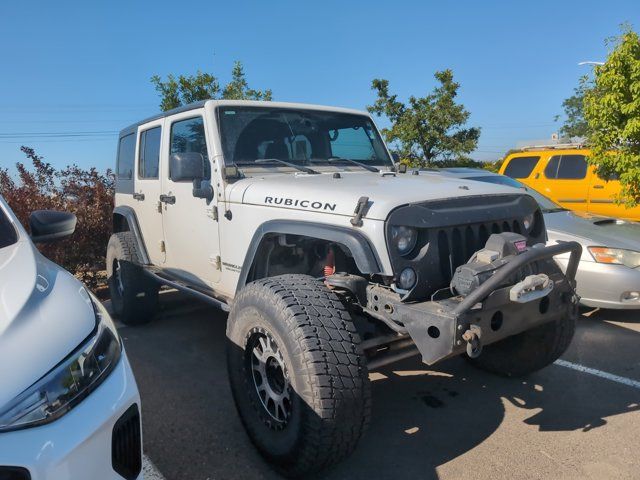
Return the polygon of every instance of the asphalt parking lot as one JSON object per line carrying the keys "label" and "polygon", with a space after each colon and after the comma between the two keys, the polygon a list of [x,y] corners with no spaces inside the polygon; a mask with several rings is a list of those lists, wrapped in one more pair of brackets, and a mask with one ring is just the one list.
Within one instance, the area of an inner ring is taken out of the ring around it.
{"label": "asphalt parking lot", "polygon": [[[414,358],[372,373],[374,406],[372,423],[354,455],[322,477],[332,479],[410,478],[431,479],[534,479],[631,479],[640,477],[640,313],[597,310],[582,316],[572,345],[561,361],[523,380],[499,378],[474,369],[459,357],[429,368]],[[279,479],[251,446],[236,413],[227,380],[224,350],[226,314],[171,293],[163,295],[163,308],[155,321],[142,327],[120,327],[142,396],[145,454],[155,466],[157,479]]]}

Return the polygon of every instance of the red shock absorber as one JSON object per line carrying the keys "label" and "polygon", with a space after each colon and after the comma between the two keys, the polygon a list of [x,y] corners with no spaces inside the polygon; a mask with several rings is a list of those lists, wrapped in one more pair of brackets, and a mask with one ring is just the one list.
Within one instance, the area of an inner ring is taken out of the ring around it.
{"label": "red shock absorber", "polygon": [[324,276],[326,277],[334,274],[335,272],[335,254],[333,248],[330,247],[327,254],[325,262],[326,262],[324,268]]}

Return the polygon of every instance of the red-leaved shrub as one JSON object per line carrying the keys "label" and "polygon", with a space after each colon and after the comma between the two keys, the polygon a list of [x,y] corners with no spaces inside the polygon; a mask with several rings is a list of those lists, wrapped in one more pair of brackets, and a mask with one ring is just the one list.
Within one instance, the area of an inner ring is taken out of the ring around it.
{"label": "red-leaved shrub", "polygon": [[77,225],[74,234],[67,239],[51,244],[39,245],[40,250],[49,258],[74,274],[91,288],[96,289],[102,282],[99,272],[104,269],[104,257],[112,226],[114,183],[112,172],[109,170],[103,175],[94,168],[85,170],[75,165],[58,170],[48,163],[31,148],[23,146],[21,150],[27,157],[31,164],[17,163],[17,179],[13,178],[6,168],[0,168],[0,192],[23,225],[28,229],[28,217],[33,210],[62,210],[73,212],[77,217]]}

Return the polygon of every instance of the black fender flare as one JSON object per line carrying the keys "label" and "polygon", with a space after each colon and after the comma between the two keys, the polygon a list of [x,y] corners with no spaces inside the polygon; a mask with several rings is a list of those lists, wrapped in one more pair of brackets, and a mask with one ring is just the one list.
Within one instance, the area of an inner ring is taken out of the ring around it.
{"label": "black fender flare", "polygon": [[289,220],[270,220],[260,225],[256,230],[249,245],[241,270],[236,292],[245,286],[249,272],[253,264],[257,250],[264,237],[268,234],[288,234],[297,235],[320,239],[344,245],[350,251],[359,270],[365,274],[374,274],[382,272],[381,263],[375,250],[366,236],[361,232],[347,227],[303,221]]}
{"label": "black fender flare", "polygon": [[[136,241],[136,245],[141,262],[145,265],[149,265],[150,262],[142,234],[139,225],[136,214],[133,208],[128,206],[116,206],[113,211],[113,230],[116,234],[117,228],[116,216],[122,216],[128,225],[128,229],[134,236]],[[122,232],[122,229],[117,230]]]}

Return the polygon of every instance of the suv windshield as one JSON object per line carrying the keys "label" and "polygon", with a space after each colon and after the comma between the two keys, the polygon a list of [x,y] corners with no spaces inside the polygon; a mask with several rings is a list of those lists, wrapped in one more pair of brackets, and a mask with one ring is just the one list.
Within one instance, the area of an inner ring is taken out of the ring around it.
{"label": "suv windshield", "polygon": [[4,248],[17,242],[18,238],[16,229],[11,222],[0,206],[0,248]]}
{"label": "suv windshield", "polygon": [[500,175],[486,175],[488,176],[470,177],[467,179],[471,180],[503,185],[518,188],[522,188],[537,201],[543,213],[551,213],[566,210],[543,195],[518,181],[512,178]]}
{"label": "suv windshield", "polygon": [[393,164],[379,135],[370,119],[363,115],[327,111],[265,107],[219,107],[218,113],[222,146],[226,165],[273,167],[283,168],[283,163],[276,160],[284,161],[297,165],[325,166],[358,168],[354,161],[370,166],[387,167],[391,168]]}

